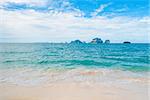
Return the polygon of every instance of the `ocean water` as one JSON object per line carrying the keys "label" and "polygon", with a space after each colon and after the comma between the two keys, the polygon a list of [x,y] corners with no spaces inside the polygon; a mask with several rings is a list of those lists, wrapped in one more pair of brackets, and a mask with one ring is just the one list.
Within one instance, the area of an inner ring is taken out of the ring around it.
{"label": "ocean water", "polygon": [[[83,77],[79,79],[79,74],[76,73],[79,73],[84,72],[83,74],[94,74],[98,72],[98,71],[102,71],[100,73],[104,72],[110,75],[112,74],[112,76],[116,75],[115,77],[121,76],[120,72],[117,71],[121,71],[122,75],[124,75],[130,73],[130,77],[131,75],[135,77],[143,75],[143,73],[148,73],[149,71],[150,64],[150,60],[149,58],[150,54],[149,50],[150,44],[78,44],[44,43],[1,43],[0,46],[0,82],[9,82],[16,83],[19,81],[23,83],[25,83],[26,78],[30,79],[31,83],[35,83],[33,81],[33,76],[35,80],[35,82],[38,82],[42,80],[52,80],[50,81],[57,80],[66,80],[66,78],[73,78],[74,75],[78,80],[84,80]],[[44,77],[48,74],[53,77]],[[53,80],[54,76],[56,76],[55,80],[54,78]],[[96,81],[98,77],[97,75],[96,79]],[[21,80],[24,79],[25,77],[25,80]],[[114,72],[113,74],[111,73]]]}

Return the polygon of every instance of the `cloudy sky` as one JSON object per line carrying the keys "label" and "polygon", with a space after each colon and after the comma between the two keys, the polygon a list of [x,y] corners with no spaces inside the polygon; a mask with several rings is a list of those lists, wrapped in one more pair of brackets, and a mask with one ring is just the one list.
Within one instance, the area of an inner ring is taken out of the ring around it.
{"label": "cloudy sky", "polygon": [[102,38],[104,40],[109,39],[113,42],[117,42],[129,41],[138,43],[143,42],[141,43],[149,42],[148,38],[149,34],[148,24],[150,23],[150,18],[148,10],[149,10],[149,0],[0,0],[0,42],[68,42],[75,39],[80,39],[83,41],[89,41],[93,38],[98,37]]}

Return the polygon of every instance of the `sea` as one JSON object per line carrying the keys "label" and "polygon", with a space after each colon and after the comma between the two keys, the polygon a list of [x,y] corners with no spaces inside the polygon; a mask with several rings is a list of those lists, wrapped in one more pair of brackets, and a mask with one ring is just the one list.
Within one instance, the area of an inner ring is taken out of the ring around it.
{"label": "sea", "polygon": [[[48,84],[62,81],[65,82],[71,81],[72,82],[108,82],[121,82],[125,83],[127,82],[131,82],[131,78],[133,78],[132,82],[133,81],[138,81],[142,79],[148,78],[148,74],[150,70],[150,44],[123,44],[119,43],[101,44],[88,44],[84,43],[80,44],[58,43],[0,43],[0,84],[6,83],[26,85],[31,84],[29,85],[42,84]],[[127,79],[130,78],[130,80],[119,80],[122,79]]]}

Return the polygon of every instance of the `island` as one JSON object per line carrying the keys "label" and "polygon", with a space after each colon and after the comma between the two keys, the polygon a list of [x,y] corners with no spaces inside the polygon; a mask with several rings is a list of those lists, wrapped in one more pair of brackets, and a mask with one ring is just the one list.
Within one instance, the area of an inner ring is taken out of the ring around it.
{"label": "island", "polygon": [[[91,44],[104,44],[102,43],[109,44],[110,42],[111,41],[107,39],[107,41],[106,39],[104,43],[103,40],[100,38],[95,38],[91,40],[92,41],[88,43]],[[78,39],[77,40],[71,41],[70,44],[86,44],[86,42],[84,41],[82,41]]]}
{"label": "island", "polygon": [[96,38],[92,39],[93,40],[89,43],[95,44],[99,44],[103,43],[102,39],[100,38]]}
{"label": "island", "polygon": [[[68,44],[110,44],[111,43],[109,39],[107,39],[103,42],[104,41],[100,38],[96,37],[97,38],[94,38],[89,42],[82,41],[78,39],[72,41]],[[124,41],[123,44],[131,44],[131,42],[129,41]]]}
{"label": "island", "polygon": [[122,43],[126,44],[130,44],[132,43],[128,41],[126,41]]}
{"label": "island", "polygon": [[105,42],[103,43],[109,44],[110,42],[110,40],[105,40]]}
{"label": "island", "polygon": [[84,43],[79,40],[75,40],[70,42],[72,44],[79,44]]}

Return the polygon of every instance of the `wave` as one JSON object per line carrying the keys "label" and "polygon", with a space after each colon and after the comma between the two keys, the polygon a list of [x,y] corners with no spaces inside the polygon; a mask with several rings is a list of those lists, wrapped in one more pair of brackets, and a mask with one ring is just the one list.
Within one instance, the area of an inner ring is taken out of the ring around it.
{"label": "wave", "polygon": [[95,83],[100,84],[98,83],[110,85],[112,86],[112,84],[119,84],[117,85],[127,84],[135,82],[138,83],[147,84],[149,79],[147,75],[149,74],[147,73],[136,73],[127,71],[115,70],[100,68],[102,69],[89,69],[85,68],[81,67],[83,68],[79,68],[71,69],[67,70],[50,68],[46,70],[40,69],[26,68],[22,68],[4,69],[0,70],[1,75],[0,76],[0,83],[3,84],[7,84],[7,83],[19,85],[28,85],[26,86],[32,85],[51,84],[59,82],[65,82],[82,83]]}

